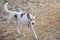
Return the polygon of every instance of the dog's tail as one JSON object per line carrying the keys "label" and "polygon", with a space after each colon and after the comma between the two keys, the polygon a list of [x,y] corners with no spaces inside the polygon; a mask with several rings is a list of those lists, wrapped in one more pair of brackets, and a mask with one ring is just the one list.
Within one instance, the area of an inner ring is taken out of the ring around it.
{"label": "dog's tail", "polygon": [[4,2],[3,10],[8,13],[13,13],[17,11],[11,11],[7,8],[8,4],[8,2],[6,2],[5,4]]}

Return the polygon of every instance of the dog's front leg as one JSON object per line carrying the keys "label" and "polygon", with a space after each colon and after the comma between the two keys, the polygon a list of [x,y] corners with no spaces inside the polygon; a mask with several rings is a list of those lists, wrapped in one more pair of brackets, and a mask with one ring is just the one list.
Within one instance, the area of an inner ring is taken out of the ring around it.
{"label": "dog's front leg", "polygon": [[34,36],[37,40],[37,36],[35,30],[34,31],[33,26],[30,27],[33,33],[34,33]]}
{"label": "dog's front leg", "polygon": [[21,25],[21,33],[19,30],[18,25],[18,21],[16,19],[16,28],[19,34],[20,32],[22,36],[26,36],[25,35],[23,32],[23,25]]}
{"label": "dog's front leg", "polygon": [[25,36],[23,29],[23,27],[25,26],[21,25],[21,35],[24,36]]}

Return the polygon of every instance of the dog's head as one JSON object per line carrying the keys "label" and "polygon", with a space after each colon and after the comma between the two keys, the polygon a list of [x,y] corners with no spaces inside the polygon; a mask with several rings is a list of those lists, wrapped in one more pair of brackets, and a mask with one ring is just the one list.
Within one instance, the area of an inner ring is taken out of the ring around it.
{"label": "dog's head", "polygon": [[27,13],[28,23],[28,27],[29,27],[35,24],[35,15],[32,15]]}

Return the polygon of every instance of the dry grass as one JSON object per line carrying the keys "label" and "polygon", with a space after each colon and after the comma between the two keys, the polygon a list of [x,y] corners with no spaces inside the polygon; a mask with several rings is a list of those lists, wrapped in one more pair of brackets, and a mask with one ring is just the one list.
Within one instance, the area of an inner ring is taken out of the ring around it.
{"label": "dry grass", "polygon": [[[24,2],[23,4],[21,1],[17,0],[18,1],[14,0],[8,0],[9,3],[11,7],[11,10],[15,10],[17,9],[12,9],[13,5],[19,7],[20,7],[20,9],[28,13],[34,14],[35,12],[36,16],[36,26],[35,24],[34,28],[36,31],[38,38],[37,40],[60,40],[60,35],[59,37],[60,33],[60,0],[39,0],[37,1],[35,0],[35,3],[34,0],[33,1],[31,0],[28,1],[28,3]],[[24,29],[26,36],[27,37],[21,37],[21,35],[17,33],[17,31],[15,29],[15,22],[12,24],[7,28],[5,25],[4,21],[7,14],[8,13],[4,13],[2,10],[2,6],[1,5],[3,5],[3,1],[5,0],[0,0],[0,10],[1,10],[0,13],[1,15],[0,16],[0,39],[3,40],[35,40],[33,36],[33,34],[29,28],[25,27]],[[4,16],[2,17],[1,17],[2,14]]]}

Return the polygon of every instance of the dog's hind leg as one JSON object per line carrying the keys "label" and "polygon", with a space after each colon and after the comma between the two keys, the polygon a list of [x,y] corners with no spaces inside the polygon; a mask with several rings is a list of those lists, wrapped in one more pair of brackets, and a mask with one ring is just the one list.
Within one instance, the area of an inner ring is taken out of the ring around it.
{"label": "dog's hind leg", "polygon": [[25,36],[23,28],[25,26],[21,25],[21,35],[24,36]]}
{"label": "dog's hind leg", "polygon": [[18,21],[16,19],[16,29],[18,33],[22,33],[19,31],[18,25]]}
{"label": "dog's hind leg", "polygon": [[11,24],[14,18],[14,16],[10,14],[7,20],[8,25]]}

